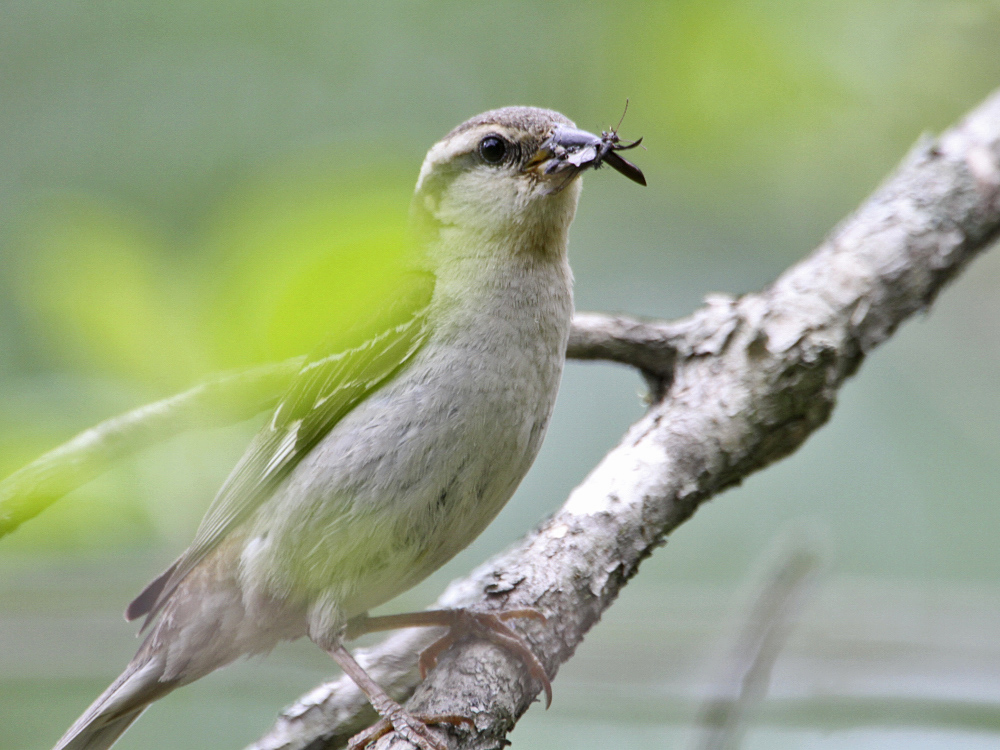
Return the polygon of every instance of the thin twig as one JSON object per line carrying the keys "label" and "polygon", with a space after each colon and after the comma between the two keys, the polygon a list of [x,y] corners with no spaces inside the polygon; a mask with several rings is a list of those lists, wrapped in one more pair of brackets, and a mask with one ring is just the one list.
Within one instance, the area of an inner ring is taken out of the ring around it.
{"label": "thin twig", "polygon": [[[0,537],[10,533],[66,495],[107,471],[121,461],[151,446],[193,429],[210,429],[238,423],[272,407],[304,360],[300,357],[235,372],[216,375],[186,391],[108,419],[82,432],[0,481]],[[661,382],[669,377],[673,359],[673,351],[664,325],[617,317],[583,314],[575,318],[567,356],[582,359],[604,359],[633,365]]]}
{"label": "thin twig", "polygon": [[302,363],[300,358],[238,372],[218,375],[184,392],[104,421],[86,430],[17,471],[0,482],[0,537],[6,535],[68,493],[110,469],[115,463],[144,449],[188,430],[226,425],[245,420],[274,405],[279,394]]}
{"label": "thin twig", "polygon": [[[82,432],[0,481],[0,537],[10,533],[66,495],[110,469],[120,461],[186,431],[222,427],[248,419],[272,407],[302,364],[302,357],[234,372],[216,375],[186,391],[108,419]],[[603,359],[633,365],[659,381],[668,380],[674,359],[668,325],[617,317],[583,314],[576,316],[568,349],[568,357],[588,360]]]}
{"label": "thin twig", "polygon": [[800,534],[790,534],[777,545],[777,550],[768,554],[769,564],[764,579],[757,584],[752,603],[742,609],[738,616],[740,626],[718,675],[710,688],[711,693],[700,711],[701,731],[695,743],[696,750],[735,750],[740,746],[750,713],[766,696],[772,669],[794,624],[806,602],[824,564],[823,556],[814,541]]}

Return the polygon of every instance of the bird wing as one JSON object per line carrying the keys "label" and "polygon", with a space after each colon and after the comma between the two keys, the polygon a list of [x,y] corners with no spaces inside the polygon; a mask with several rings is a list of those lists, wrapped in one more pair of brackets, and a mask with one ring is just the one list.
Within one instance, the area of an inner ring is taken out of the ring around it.
{"label": "bird wing", "polygon": [[165,573],[151,583],[126,609],[126,619],[131,620],[146,614],[145,630],[187,574],[237,526],[270,497],[280,480],[349,412],[406,367],[425,342],[430,331],[426,320],[435,277],[424,273],[407,275],[404,287],[371,322],[322,347],[300,370],[277,406],[270,421],[258,433],[218,493],[202,521],[190,547]]}

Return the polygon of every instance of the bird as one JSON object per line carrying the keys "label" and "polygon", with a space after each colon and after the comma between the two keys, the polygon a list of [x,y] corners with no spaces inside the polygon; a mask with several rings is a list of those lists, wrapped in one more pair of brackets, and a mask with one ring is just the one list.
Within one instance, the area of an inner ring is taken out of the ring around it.
{"label": "bird", "polygon": [[277,643],[306,636],[330,655],[359,686],[382,718],[378,724],[354,738],[350,747],[361,748],[381,734],[394,729],[422,750],[440,750],[442,742],[428,731],[428,723],[469,721],[461,717],[412,717],[366,674],[342,644],[359,633],[407,625],[448,625],[449,633],[420,657],[423,672],[453,640],[470,631],[515,650],[550,697],[548,676],[525,642],[503,623],[513,617],[545,618],[531,609],[493,616],[458,609],[369,618],[367,612],[418,583],[470,543],[505,505],[535,459],[551,416],[561,378],[573,311],[572,275],[567,256],[568,232],[577,208],[583,172],[607,164],[642,185],[642,172],[615,152],[624,149],[615,132],[592,135],[555,110],[509,106],[478,115],[455,127],[429,150],[420,170],[410,208],[413,244],[395,294],[357,326],[311,354],[212,501],[188,549],[127,607],[126,620],[145,617],[146,638],[124,671],[63,735],[54,750],[99,750],[110,747],[153,701],[239,658],[269,652]]}

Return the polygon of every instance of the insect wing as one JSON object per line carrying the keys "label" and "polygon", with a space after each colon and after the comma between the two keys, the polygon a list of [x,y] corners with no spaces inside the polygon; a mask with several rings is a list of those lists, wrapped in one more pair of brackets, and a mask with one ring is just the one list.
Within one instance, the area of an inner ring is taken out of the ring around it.
{"label": "insect wing", "polygon": [[643,172],[636,166],[619,155],[615,151],[611,151],[604,156],[604,162],[629,179],[643,186],[647,185]]}

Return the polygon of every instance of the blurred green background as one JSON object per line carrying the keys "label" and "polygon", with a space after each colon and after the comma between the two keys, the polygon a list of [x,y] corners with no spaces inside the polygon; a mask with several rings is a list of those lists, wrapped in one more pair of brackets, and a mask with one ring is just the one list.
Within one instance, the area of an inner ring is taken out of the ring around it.
{"label": "blurred green background", "polygon": [[[5,474],[98,420],[184,388],[210,372],[302,353],[344,313],[338,302],[378,291],[370,260],[402,237],[408,195],[425,150],[455,124],[484,109],[514,103],[556,108],[596,132],[615,123],[628,96],[623,138],[643,137],[647,150],[634,152],[651,185],[644,191],[607,170],[589,176],[571,241],[578,307],[676,318],[693,310],[707,293],[756,290],[809,250],[882,179],[923,132],[941,130],[1000,83],[1000,1],[950,0],[583,2],[108,2],[104,0],[1,0],[0,15],[0,473]],[[905,326],[846,387],[832,421],[797,454],[707,505],[654,556],[556,679],[553,709],[531,711],[512,736],[516,748],[690,747],[691,721],[757,561],[788,526],[807,528],[829,559],[829,571],[775,666],[769,697],[754,717],[745,748],[982,748],[1000,745],[1000,503],[1000,387],[1000,258],[988,255],[969,268],[926,316]],[[125,604],[187,544],[207,504],[258,423],[179,438],[114,469],[0,542],[0,749],[47,748],[129,660],[137,643],[119,616]],[[474,546],[389,610],[425,606],[453,578],[508,544],[556,506],[642,411],[640,379],[625,368],[571,362],[543,454],[507,509]],[[240,748],[267,728],[279,708],[335,671],[326,656],[306,642],[208,677],[158,703],[122,740],[120,748]]]}

